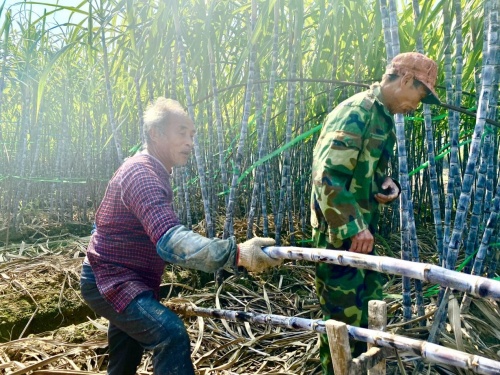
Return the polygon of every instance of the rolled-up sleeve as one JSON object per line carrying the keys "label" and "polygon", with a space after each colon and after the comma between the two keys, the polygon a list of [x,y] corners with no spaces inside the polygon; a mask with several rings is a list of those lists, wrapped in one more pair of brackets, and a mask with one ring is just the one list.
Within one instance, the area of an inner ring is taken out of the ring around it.
{"label": "rolled-up sleeve", "polygon": [[206,272],[214,272],[221,268],[231,267],[235,267],[237,247],[234,236],[225,240],[219,239],[209,239],[192,231],[181,225],[169,229],[161,238],[156,245],[157,252],[161,258],[170,263],[176,264],[188,268],[195,269]]}

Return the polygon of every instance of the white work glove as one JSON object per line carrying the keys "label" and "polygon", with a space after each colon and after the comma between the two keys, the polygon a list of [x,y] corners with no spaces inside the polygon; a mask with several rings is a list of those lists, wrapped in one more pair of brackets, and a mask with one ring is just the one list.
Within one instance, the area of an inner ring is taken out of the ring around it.
{"label": "white work glove", "polygon": [[249,272],[261,272],[267,268],[280,265],[282,263],[282,259],[275,259],[270,257],[262,251],[261,247],[271,246],[275,245],[275,240],[271,238],[255,237],[238,245],[239,253],[237,265],[245,267]]}

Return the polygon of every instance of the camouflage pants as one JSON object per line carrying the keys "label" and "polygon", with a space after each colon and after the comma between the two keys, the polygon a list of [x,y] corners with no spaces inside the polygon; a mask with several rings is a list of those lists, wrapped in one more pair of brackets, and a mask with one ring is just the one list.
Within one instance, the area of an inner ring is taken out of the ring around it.
{"label": "camouflage pants", "polygon": [[[347,324],[366,328],[368,324],[368,301],[373,300],[382,300],[382,287],[384,283],[383,276],[378,272],[346,266],[340,266],[324,263],[316,263],[316,290],[325,321],[331,319],[341,321]],[[323,333],[320,337],[320,358],[323,374],[334,374],[331,359],[327,335]],[[326,235],[315,230],[313,237],[316,248],[321,248],[338,250],[326,241]],[[354,358],[367,350],[365,342],[350,340],[351,351]],[[351,244],[345,243],[346,249]]]}

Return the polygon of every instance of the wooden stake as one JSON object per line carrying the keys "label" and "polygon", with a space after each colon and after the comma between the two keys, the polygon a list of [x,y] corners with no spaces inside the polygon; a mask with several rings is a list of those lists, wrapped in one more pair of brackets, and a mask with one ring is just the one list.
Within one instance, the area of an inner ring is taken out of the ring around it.
{"label": "wooden stake", "polygon": [[328,338],[330,350],[334,371],[336,375],[349,375],[349,372],[352,361],[351,352],[349,342],[349,337],[346,323],[333,320],[326,320],[325,325]]}
{"label": "wooden stake", "polygon": [[[386,302],[377,300],[373,300],[368,302],[368,328],[376,330],[385,331],[387,323],[387,306]],[[386,361],[382,355],[380,362],[374,365],[368,372],[369,375],[386,375]],[[368,353],[372,349],[377,347],[373,344],[368,343]]]}

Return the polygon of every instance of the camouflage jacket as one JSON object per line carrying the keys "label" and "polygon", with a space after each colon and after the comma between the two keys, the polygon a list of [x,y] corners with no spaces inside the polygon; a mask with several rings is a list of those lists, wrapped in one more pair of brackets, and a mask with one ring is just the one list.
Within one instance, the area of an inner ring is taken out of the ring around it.
{"label": "camouflage jacket", "polygon": [[393,117],[379,100],[380,94],[380,84],[375,84],[368,90],[352,96],[337,106],[326,118],[319,138],[313,152],[311,208],[311,224],[314,229],[327,234],[328,241],[336,247],[340,247],[343,241],[366,229],[374,230],[378,221],[378,203],[373,196],[381,190],[381,185],[384,181],[389,160],[393,153],[396,140]]}

